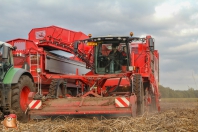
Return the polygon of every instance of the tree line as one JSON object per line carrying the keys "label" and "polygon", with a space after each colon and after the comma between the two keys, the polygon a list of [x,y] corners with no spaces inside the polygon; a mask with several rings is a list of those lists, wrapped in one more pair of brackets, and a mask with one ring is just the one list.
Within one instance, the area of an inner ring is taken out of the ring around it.
{"label": "tree line", "polygon": [[174,90],[168,87],[164,87],[161,85],[159,85],[159,89],[161,97],[162,98],[198,98],[198,90],[192,89],[194,88],[190,88],[187,90]]}

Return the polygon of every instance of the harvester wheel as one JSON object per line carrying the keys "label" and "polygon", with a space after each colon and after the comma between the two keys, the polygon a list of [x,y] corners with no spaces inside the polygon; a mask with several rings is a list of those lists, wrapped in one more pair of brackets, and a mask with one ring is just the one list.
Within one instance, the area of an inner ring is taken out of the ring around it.
{"label": "harvester wheel", "polygon": [[[49,97],[47,98],[58,98],[59,94],[60,94],[59,91],[63,92],[61,93],[63,94],[64,90],[64,82],[66,82],[62,79],[56,79],[52,80],[52,81],[50,85],[49,92],[47,96]],[[62,95],[62,96],[66,96],[64,95]]]}
{"label": "harvester wheel", "polygon": [[12,86],[12,90],[11,97],[12,95],[11,102],[11,108],[13,113],[17,114],[19,120],[24,121],[26,121],[28,117],[27,116],[25,113],[26,110],[28,106],[27,107],[28,103],[28,96],[29,92],[35,92],[36,88],[35,90],[34,84],[32,80],[29,76],[25,75],[22,75],[19,79],[18,83],[13,85]]}
{"label": "harvester wheel", "polygon": [[151,100],[151,111],[153,111],[153,112],[157,110],[156,102],[156,98],[155,95],[152,95]]}
{"label": "harvester wheel", "polygon": [[135,76],[134,74],[133,81],[133,88],[134,92],[137,97],[137,115],[140,115],[144,113],[144,106],[145,108],[144,101],[144,90],[142,78],[140,74],[136,74]]}

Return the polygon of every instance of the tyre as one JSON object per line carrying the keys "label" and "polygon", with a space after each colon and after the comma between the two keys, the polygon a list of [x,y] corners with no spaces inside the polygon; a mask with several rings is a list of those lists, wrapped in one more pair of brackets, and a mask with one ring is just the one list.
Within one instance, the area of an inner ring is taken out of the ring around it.
{"label": "tyre", "polygon": [[136,74],[135,76],[134,74],[133,81],[133,88],[134,92],[137,97],[137,115],[142,115],[144,112],[145,103],[144,102],[144,89],[141,75],[140,74]]}
{"label": "tyre", "polygon": [[49,98],[58,98],[60,94],[64,97],[65,95],[62,94],[65,92],[64,89],[64,83],[65,81],[61,79],[56,79],[52,80],[52,81],[50,85],[49,92],[47,96]]}
{"label": "tyre", "polygon": [[0,93],[0,119],[1,121],[4,117],[4,115],[2,111],[1,100],[1,91]]}
{"label": "tyre", "polygon": [[151,111],[153,112],[157,111],[156,103],[156,99],[155,95],[152,95],[151,98]]}
{"label": "tyre", "polygon": [[27,116],[26,116],[25,112],[28,106],[27,107],[28,103],[28,96],[29,92],[35,92],[36,89],[35,89],[33,81],[30,77],[26,75],[22,75],[19,79],[18,83],[13,85],[12,86],[12,91],[11,95],[12,95],[11,103],[11,107],[12,111],[11,113],[13,113],[17,114],[19,120],[24,121],[22,120],[26,120]]}

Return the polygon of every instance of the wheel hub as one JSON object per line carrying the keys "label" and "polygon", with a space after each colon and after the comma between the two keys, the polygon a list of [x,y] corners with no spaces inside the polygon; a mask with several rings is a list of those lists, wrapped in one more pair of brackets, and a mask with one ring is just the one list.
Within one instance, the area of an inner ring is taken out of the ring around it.
{"label": "wheel hub", "polygon": [[26,86],[21,90],[20,97],[20,105],[22,110],[25,111],[27,109],[28,101],[28,94],[30,93],[30,89]]}

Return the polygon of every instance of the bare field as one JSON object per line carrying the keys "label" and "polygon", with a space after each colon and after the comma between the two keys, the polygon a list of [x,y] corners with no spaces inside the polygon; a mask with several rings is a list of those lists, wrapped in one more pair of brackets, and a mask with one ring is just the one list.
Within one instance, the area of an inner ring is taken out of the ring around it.
{"label": "bare field", "polygon": [[164,99],[162,98],[160,103],[161,105],[161,112],[149,113],[147,112],[143,115],[135,118],[127,117],[122,117],[114,119],[110,119],[102,118],[100,119],[96,118],[88,119],[80,118],[76,118],[70,119],[66,117],[62,119],[58,118],[53,120],[49,119],[41,121],[31,121],[28,123],[19,123],[19,129],[17,130],[14,129],[4,130],[2,125],[0,126],[0,130],[6,131],[10,131],[33,132],[88,132],[111,132],[109,131],[116,132],[114,131],[123,132],[139,132],[143,131],[156,132],[197,132],[198,130],[198,99],[178,99],[180,98],[174,99]]}
{"label": "bare field", "polygon": [[160,103],[161,109],[162,111],[167,110],[171,108],[172,108],[187,109],[185,108],[190,109],[188,108],[193,109],[198,108],[198,98],[162,98]]}

